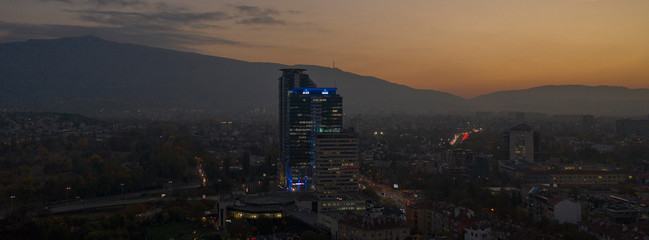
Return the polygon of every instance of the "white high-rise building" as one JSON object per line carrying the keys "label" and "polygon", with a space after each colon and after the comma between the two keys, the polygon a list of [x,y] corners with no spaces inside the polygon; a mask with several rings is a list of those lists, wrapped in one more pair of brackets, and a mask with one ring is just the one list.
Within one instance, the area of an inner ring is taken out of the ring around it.
{"label": "white high-rise building", "polygon": [[509,160],[519,163],[522,162],[534,162],[534,135],[533,131],[531,127],[525,124],[520,124],[510,129],[509,134]]}
{"label": "white high-rise building", "polygon": [[326,195],[333,195],[350,192],[355,192],[359,190],[359,142],[358,133],[351,131],[320,133],[315,137],[315,151],[316,153],[314,177],[314,184],[317,192]]}

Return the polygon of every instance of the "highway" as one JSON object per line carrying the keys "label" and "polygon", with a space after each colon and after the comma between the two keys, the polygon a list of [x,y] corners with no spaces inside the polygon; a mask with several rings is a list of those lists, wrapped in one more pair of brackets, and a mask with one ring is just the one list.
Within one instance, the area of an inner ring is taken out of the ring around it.
{"label": "highway", "polygon": [[[73,211],[77,211],[89,209],[115,206],[135,204],[145,203],[159,201],[166,201],[175,200],[175,198],[165,197],[160,196],[163,194],[169,194],[176,190],[191,189],[201,187],[203,183],[189,183],[191,184],[180,185],[145,191],[131,193],[98,198],[69,201],[68,203],[64,203],[48,205],[44,207],[52,213],[63,213]],[[10,209],[2,209],[0,212],[0,219],[3,219],[8,214]],[[14,211],[16,208],[16,204],[14,204]],[[214,199],[213,195],[210,199]]]}
{"label": "highway", "polygon": [[376,183],[364,176],[361,176],[361,183],[369,183],[364,185],[366,188],[374,190],[381,198],[392,201],[400,208],[405,208],[406,205],[413,200],[403,196],[402,194],[402,190],[398,189],[394,189],[393,186],[389,186],[384,184]]}
{"label": "highway", "polygon": [[175,200],[174,198],[162,197],[162,194],[169,194],[176,190],[191,189],[201,187],[202,183],[193,183],[195,184],[180,185],[178,186],[152,190],[113,196],[73,202],[46,206],[51,213],[58,213],[88,209],[113,206],[135,204],[159,201],[171,200]]}
{"label": "highway", "polygon": [[[158,189],[130,193],[90,199],[75,199],[68,201],[65,203],[54,204],[45,206],[45,209],[52,213],[60,213],[90,209],[144,203],[160,201],[176,200],[174,198],[164,197],[161,194],[169,194],[176,190],[191,189],[206,186],[208,179],[203,169],[203,160],[195,156],[197,173],[201,180],[201,183],[178,184],[174,184],[173,181],[169,181],[169,186]],[[9,214],[10,210],[9,208],[5,209],[0,209],[0,219],[2,219]],[[14,212],[18,207],[18,200],[14,200]],[[216,199],[217,197],[212,196],[208,197]]]}
{"label": "highway", "polygon": [[[71,201],[67,203],[63,203],[48,205],[45,208],[50,212],[55,214],[92,209],[137,204],[150,203],[160,201],[172,201],[176,199],[172,197],[162,196],[164,194],[169,194],[176,190],[191,189],[203,186],[203,182],[195,183],[144,191],[98,198],[77,200]],[[371,181],[362,175],[361,182],[364,187],[372,189],[382,198],[394,202],[398,207],[403,208],[412,200],[402,195],[402,190],[383,184],[376,183]],[[4,209],[0,211],[0,219],[4,218],[9,213],[9,209]],[[218,199],[218,196],[206,196],[206,199],[214,200]],[[202,175],[202,180],[206,180],[206,176]],[[198,200],[201,198],[196,198],[191,200]]]}

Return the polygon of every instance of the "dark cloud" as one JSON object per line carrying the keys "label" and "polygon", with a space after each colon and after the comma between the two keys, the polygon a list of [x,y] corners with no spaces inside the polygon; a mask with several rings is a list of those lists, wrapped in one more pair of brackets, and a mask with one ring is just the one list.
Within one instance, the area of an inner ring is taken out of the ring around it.
{"label": "dark cloud", "polygon": [[47,2],[60,2],[74,4],[90,4],[100,6],[139,6],[146,5],[148,4],[141,0],[40,0],[38,1]]}
{"label": "dark cloud", "polygon": [[189,49],[194,45],[212,45],[216,44],[225,45],[246,46],[246,44],[239,42],[226,39],[178,29],[177,28],[161,26],[127,26],[117,27],[95,26],[60,25],[48,24],[28,24],[0,22],[0,42],[23,41],[27,39],[54,38],[87,35],[94,35],[109,40],[135,43],[152,46],[176,49]]}
{"label": "dark cloud", "polygon": [[79,18],[85,21],[119,26],[140,25],[165,25],[170,26],[189,25],[199,23],[214,22],[231,18],[226,13],[220,12],[204,12],[200,13],[186,12],[166,12],[168,11],[147,13],[141,12],[104,11],[92,10],[84,10],[82,11],[73,11],[79,14]]}
{"label": "dark cloud", "polygon": [[214,44],[229,45],[244,45],[239,42],[204,34],[200,29],[213,28],[218,28],[217,22],[231,18],[225,12],[188,12],[181,8],[173,8],[167,4],[155,5],[149,12],[127,11],[110,11],[89,9],[85,10],[69,10],[68,12],[76,14],[79,19],[87,23],[94,23],[100,26],[49,25],[13,24],[9,30],[11,36],[29,35],[27,37],[38,37],[24,31],[39,32],[45,37],[57,36],[55,37],[85,35],[90,34],[98,36],[104,36],[108,39],[176,49],[181,49],[193,45],[210,45]]}
{"label": "dark cloud", "polygon": [[125,6],[135,6],[142,5],[146,4],[143,1],[139,0],[85,0],[86,2],[102,6],[112,5]]}
{"label": "dark cloud", "polygon": [[179,11],[188,11],[188,8],[184,6],[175,4],[170,4],[163,2],[156,2],[149,5],[150,10],[151,9],[155,9],[158,11],[172,12]]}
{"label": "dark cloud", "polygon": [[265,8],[263,9],[255,6],[251,6],[242,5],[234,7],[241,12],[249,16],[261,16],[276,15],[280,13],[277,10],[269,8]]}
{"label": "dark cloud", "polygon": [[280,12],[274,9],[268,8],[261,8],[254,6],[240,5],[235,7],[241,15],[242,19],[237,22],[241,24],[254,25],[281,25],[285,24],[285,22],[276,18],[276,16],[280,16]]}
{"label": "dark cloud", "polygon": [[278,20],[272,17],[268,16],[266,17],[256,17],[244,19],[240,21],[239,22],[239,23],[244,24],[284,24],[284,22],[280,20]]}
{"label": "dark cloud", "polygon": [[[194,49],[198,46],[209,45],[223,45],[253,47],[266,47],[268,46],[252,45],[218,36],[219,32],[227,31],[233,24],[250,25],[285,25],[284,21],[280,19],[281,15],[286,13],[269,8],[262,8],[254,6],[231,6],[218,11],[197,12],[179,5],[160,2],[146,2],[146,0],[38,0],[42,1],[54,1],[74,4],[79,3],[88,8],[81,10],[65,10],[74,15],[84,23],[75,25],[13,23],[0,21],[0,42],[24,41],[28,39],[53,38],[87,35],[94,35],[109,40],[134,43],[165,48],[188,50]],[[90,4],[105,6],[111,5],[111,8],[93,8]]]}
{"label": "dark cloud", "polygon": [[38,1],[45,2],[59,2],[70,3],[74,2],[71,0],[40,0]]}

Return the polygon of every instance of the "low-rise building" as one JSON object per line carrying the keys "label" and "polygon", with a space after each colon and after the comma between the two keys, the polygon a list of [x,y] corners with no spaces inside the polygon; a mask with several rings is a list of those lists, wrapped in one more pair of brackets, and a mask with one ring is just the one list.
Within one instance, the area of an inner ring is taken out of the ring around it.
{"label": "low-rise building", "polygon": [[568,222],[568,223],[577,224],[581,219],[581,204],[577,202],[573,201],[569,199],[560,199],[553,200],[552,204],[553,216],[559,223],[563,223]]}
{"label": "low-rise building", "polygon": [[555,195],[545,189],[538,187],[533,187],[528,194],[528,210],[532,218],[539,220],[544,217],[556,220],[562,223],[566,222],[576,224],[581,220],[581,204],[572,200]]}
{"label": "low-rise building", "polygon": [[409,228],[405,221],[395,217],[388,217],[384,216],[378,217],[371,217],[365,214],[349,213],[338,222],[338,227],[339,229],[337,234],[341,239],[360,240],[378,240],[389,239],[402,240],[409,236]]}
{"label": "low-rise building", "polygon": [[492,231],[489,223],[488,222],[480,221],[481,222],[476,222],[465,229],[464,240],[488,240],[493,239],[492,235]]}
{"label": "low-rise building", "polygon": [[331,237],[329,237],[333,240],[341,239],[339,235],[339,221],[342,220],[346,213],[344,212],[327,212],[323,213],[318,213],[317,217],[318,219],[318,226],[324,229],[329,232]]}
{"label": "low-rise building", "polygon": [[519,178],[524,182],[536,184],[555,184],[559,186],[578,186],[601,185],[611,185],[618,184],[634,180],[633,174],[620,168],[611,166],[589,165],[579,165],[575,164],[558,166],[538,163],[528,164],[517,164],[507,161],[499,161],[499,169],[512,177]]}
{"label": "low-rise building", "polygon": [[451,233],[454,237],[458,237],[462,236],[463,229],[472,222],[475,214],[472,210],[461,207],[457,207],[453,204],[442,202],[434,202],[423,200],[406,207],[406,221],[412,228],[413,232],[426,236],[433,236],[443,232],[447,233]]}
{"label": "low-rise building", "polygon": [[609,220],[605,219],[590,219],[579,223],[579,229],[600,240],[627,239],[649,240],[649,234],[640,230],[637,225],[633,224],[629,225],[621,224],[617,224]]}

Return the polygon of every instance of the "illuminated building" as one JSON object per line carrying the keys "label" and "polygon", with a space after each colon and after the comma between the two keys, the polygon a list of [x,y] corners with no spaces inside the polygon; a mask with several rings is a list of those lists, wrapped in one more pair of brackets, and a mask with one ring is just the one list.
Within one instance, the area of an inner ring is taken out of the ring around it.
{"label": "illuminated building", "polygon": [[284,193],[272,195],[256,196],[249,196],[242,193],[233,193],[233,195],[220,195],[216,205],[217,211],[216,213],[212,214],[219,225],[224,225],[237,219],[255,220],[264,219],[269,220],[274,223],[279,223],[273,221],[278,221],[285,218],[287,215],[283,209],[287,206],[295,206],[294,196],[287,195]]}
{"label": "illuminated building", "polygon": [[534,134],[531,127],[525,124],[520,124],[510,129],[508,138],[509,144],[509,160],[517,163],[524,162],[534,162]]}
{"label": "illuminated building", "polygon": [[303,73],[306,69],[281,69],[282,75],[279,79],[279,120],[280,138],[279,137],[280,144],[280,160],[278,163],[278,171],[280,178],[280,185],[287,187],[287,169],[291,168],[285,164],[290,157],[289,152],[290,120],[290,114],[289,110],[290,106],[290,96],[294,88],[305,87],[303,88],[316,87],[316,84],[310,79],[308,75]]}
{"label": "illuminated building", "polygon": [[382,217],[374,218],[366,215],[350,213],[344,216],[338,223],[338,228],[336,236],[340,239],[363,239],[368,240],[391,239],[402,240],[409,236],[409,227],[404,220],[394,217]]}
{"label": "illuminated building", "polygon": [[304,69],[282,69],[283,74],[280,78],[280,129],[281,159],[278,165],[280,177],[280,184],[290,191],[314,190],[316,188],[312,184],[315,162],[315,138],[318,133],[340,132],[342,125],[342,97],[336,93],[337,88],[318,88],[309,78]]}
{"label": "illuminated building", "polygon": [[526,183],[543,184],[550,184],[560,186],[576,186],[599,185],[610,185],[621,184],[630,181],[634,181],[634,177],[632,173],[617,167],[602,165],[583,164],[558,166],[554,165],[540,163],[512,165],[505,161],[499,161],[499,167],[501,171],[511,176],[519,179]]}
{"label": "illuminated building", "polygon": [[314,184],[317,192],[326,195],[332,195],[349,192],[355,192],[359,190],[359,164],[358,133],[353,132],[353,129],[345,132],[320,133],[316,136],[315,143],[316,155],[314,179]]}
{"label": "illuminated building", "polygon": [[319,213],[327,212],[354,211],[366,210],[366,200],[358,198],[351,197],[347,195],[340,195],[339,199],[326,200],[318,199],[317,204],[315,211]]}

